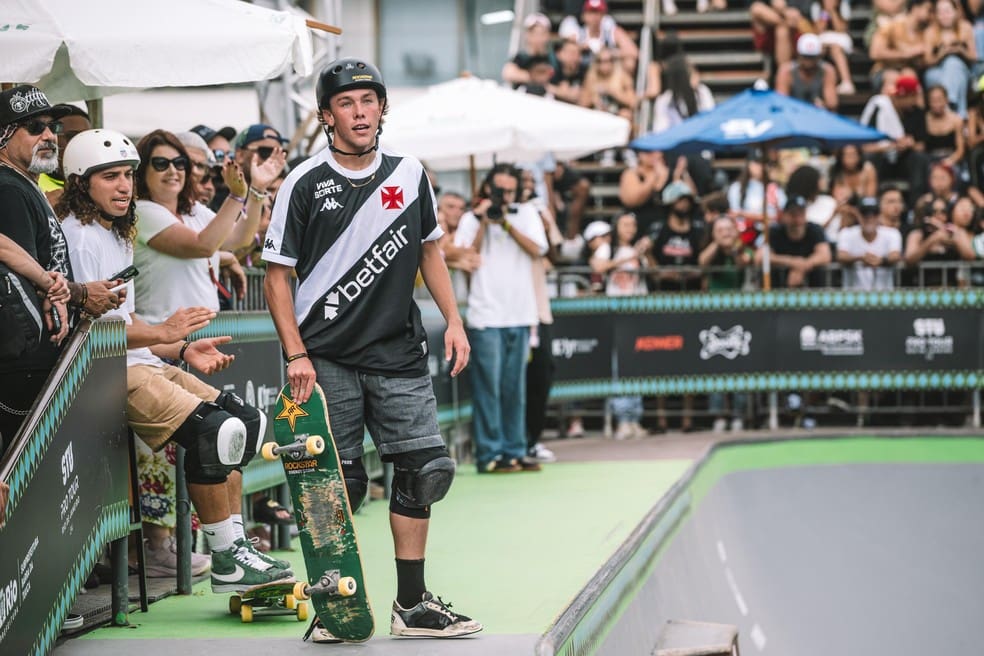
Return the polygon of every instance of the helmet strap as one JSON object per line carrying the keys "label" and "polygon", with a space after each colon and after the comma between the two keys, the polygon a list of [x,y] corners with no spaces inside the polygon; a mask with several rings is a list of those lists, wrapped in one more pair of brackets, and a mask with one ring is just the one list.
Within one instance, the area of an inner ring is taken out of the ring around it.
{"label": "helmet strap", "polygon": [[355,153],[344,151],[336,147],[333,142],[332,133],[325,124],[321,124],[329,141],[329,147],[330,151],[336,153],[347,156],[362,157],[379,149],[379,136],[381,132],[381,128],[378,128],[373,146],[364,151],[357,153]]}

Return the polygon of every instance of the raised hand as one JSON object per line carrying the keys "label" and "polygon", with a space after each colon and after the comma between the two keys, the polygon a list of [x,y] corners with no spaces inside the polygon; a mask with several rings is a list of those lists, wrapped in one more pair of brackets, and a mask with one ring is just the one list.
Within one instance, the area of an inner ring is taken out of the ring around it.
{"label": "raised hand", "polygon": [[172,343],[183,339],[190,334],[207,326],[216,315],[214,311],[204,307],[192,307],[179,309],[157,327],[162,331],[161,343]]}
{"label": "raised hand", "polygon": [[234,361],[235,356],[223,353],[216,348],[220,345],[228,343],[232,340],[231,336],[218,336],[220,337],[198,339],[190,343],[184,354],[184,361],[200,372],[209,375],[227,368]]}

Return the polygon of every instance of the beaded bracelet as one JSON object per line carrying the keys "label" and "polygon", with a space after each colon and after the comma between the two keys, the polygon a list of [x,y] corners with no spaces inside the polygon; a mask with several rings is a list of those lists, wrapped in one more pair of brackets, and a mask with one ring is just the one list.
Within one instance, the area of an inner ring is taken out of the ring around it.
{"label": "beaded bracelet", "polygon": [[257,200],[262,201],[270,195],[268,191],[261,191],[251,186],[249,186],[248,192],[251,197]]}

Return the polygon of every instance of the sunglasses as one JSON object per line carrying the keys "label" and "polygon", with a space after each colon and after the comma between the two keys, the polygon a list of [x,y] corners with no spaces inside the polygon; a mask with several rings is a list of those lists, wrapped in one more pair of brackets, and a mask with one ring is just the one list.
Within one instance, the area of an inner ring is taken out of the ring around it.
{"label": "sunglasses", "polygon": [[49,121],[44,121],[40,119],[35,119],[19,124],[32,136],[38,136],[44,133],[46,129],[51,131],[55,135],[61,134],[64,128],[63,123],[57,120]]}
{"label": "sunglasses", "polygon": [[159,156],[150,158],[150,163],[154,170],[160,172],[166,171],[171,164],[177,171],[186,171],[188,164],[188,160],[185,156],[180,156],[170,159]]}
{"label": "sunglasses", "polygon": [[256,154],[259,158],[261,162],[267,160],[273,153],[275,148],[266,146],[268,147],[246,148],[250,151]]}
{"label": "sunglasses", "polygon": [[223,164],[227,154],[225,150],[219,149],[215,149],[212,151],[218,166],[219,165]]}

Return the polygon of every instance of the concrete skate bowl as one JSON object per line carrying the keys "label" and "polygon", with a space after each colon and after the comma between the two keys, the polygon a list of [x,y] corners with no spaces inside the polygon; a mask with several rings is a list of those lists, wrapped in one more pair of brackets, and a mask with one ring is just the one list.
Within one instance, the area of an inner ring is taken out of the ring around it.
{"label": "concrete skate bowl", "polygon": [[[718,444],[667,494],[537,644],[538,656],[629,655],[654,654],[672,619],[736,625],[742,654],[797,656],[909,655],[979,653],[984,630],[984,438],[942,437],[841,437]],[[695,648],[675,653],[710,653]]]}

